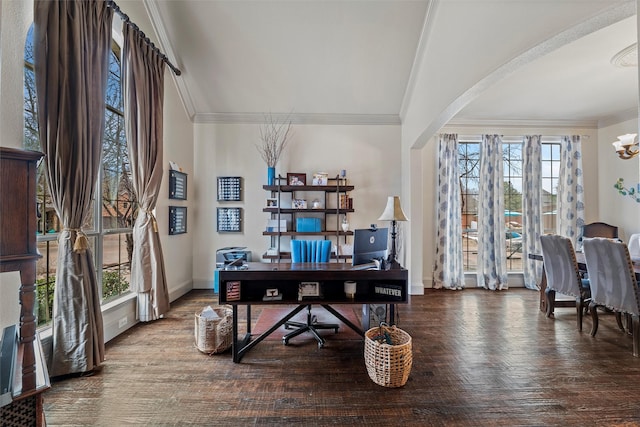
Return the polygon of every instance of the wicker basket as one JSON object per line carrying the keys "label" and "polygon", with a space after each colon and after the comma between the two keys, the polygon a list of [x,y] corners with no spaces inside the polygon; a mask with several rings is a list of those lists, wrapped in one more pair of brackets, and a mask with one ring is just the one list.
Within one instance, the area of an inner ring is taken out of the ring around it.
{"label": "wicker basket", "polygon": [[[400,387],[405,385],[410,373],[412,365],[412,340],[409,334],[395,326],[389,327],[390,326],[380,325],[382,326],[369,329],[365,334],[365,342],[364,353],[366,366],[369,377],[377,384],[386,387]],[[392,344],[381,343],[374,338],[382,336],[386,333],[390,339]]]}
{"label": "wicker basket", "polygon": [[232,337],[232,308],[228,306],[222,306],[213,308],[220,318],[214,319],[208,319],[201,316],[199,312],[195,314],[195,339],[196,347],[202,352],[210,354],[220,353],[225,351],[231,347]]}

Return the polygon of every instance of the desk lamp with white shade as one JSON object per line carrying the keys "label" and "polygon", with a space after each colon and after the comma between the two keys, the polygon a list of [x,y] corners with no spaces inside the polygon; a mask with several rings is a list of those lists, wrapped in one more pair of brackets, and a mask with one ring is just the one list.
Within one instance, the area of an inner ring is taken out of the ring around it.
{"label": "desk lamp with white shade", "polygon": [[389,264],[391,269],[398,269],[403,268],[396,259],[397,254],[396,249],[397,225],[397,221],[409,221],[402,209],[399,196],[389,196],[387,202],[385,209],[381,216],[377,219],[383,221],[392,221],[392,229],[391,234],[392,244],[391,251],[388,258]]}

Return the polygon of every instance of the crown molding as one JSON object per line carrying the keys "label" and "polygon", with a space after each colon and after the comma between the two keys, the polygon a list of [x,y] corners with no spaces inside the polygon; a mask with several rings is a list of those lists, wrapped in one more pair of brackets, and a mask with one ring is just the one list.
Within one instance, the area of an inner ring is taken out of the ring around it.
{"label": "crown molding", "polygon": [[496,120],[490,119],[452,119],[441,129],[445,130],[451,128],[481,128],[502,129],[525,128],[563,128],[598,129],[598,120],[553,120],[513,119]]}
{"label": "crown molding", "polygon": [[[269,113],[270,116],[279,121],[290,120],[292,124],[325,125],[401,125],[401,121],[399,115],[393,114],[342,114],[320,113]],[[193,116],[193,123],[247,124],[265,124],[267,113],[198,113]]]}
{"label": "crown molding", "polygon": [[638,120],[639,116],[639,112],[638,108],[631,108],[613,115],[608,116],[603,118],[598,121],[598,128],[606,127],[630,120]]}

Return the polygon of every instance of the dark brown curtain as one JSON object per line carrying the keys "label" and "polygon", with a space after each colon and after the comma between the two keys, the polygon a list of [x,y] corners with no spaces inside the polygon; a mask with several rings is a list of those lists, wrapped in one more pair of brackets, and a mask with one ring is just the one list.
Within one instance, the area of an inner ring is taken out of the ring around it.
{"label": "dark brown curtain", "polygon": [[59,239],[56,281],[53,310],[53,352],[50,374],[54,376],[90,371],[104,361],[104,345],[103,324],[93,256],[82,228],[90,213],[100,162],[104,129],[105,96],[111,39],[112,12],[103,1],[72,0],[68,1],[47,1],[35,0],[34,5],[34,58],[40,143],[45,154],[46,170],[54,206],[63,226]]}
{"label": "dark brown curtain", "polygon": [[139,204],[139,210],[133,230],[134,247],[132,256],[131,275],[132,289],[138,293],[137,311],[139,320],[144,322],[158,319],[169,310],[169,298],[162,249],[154,214],[163,174],[163,118],[164,74],[165,64],[160,56],[142,39],[137,31],[126,24],[123,29],[124,37],[122,68],[126,135],[129,151],[133,188]]}

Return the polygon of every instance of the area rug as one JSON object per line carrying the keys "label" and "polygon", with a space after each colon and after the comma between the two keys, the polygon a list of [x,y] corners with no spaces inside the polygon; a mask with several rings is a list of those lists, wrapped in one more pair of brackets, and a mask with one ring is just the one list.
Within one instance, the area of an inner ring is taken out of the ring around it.
{"label": "area rug", "polygon": [[[316,316],[318,323],[334,323],[339,325],[338,333],[336,334],[333,329],[319,330],[319,334],[327,339],[336,340],[359,340],[364,339],[359,334],[336,318],[336,317],[320,305],[312,305],[312,314]],[[255,325],[252,329],[252,335],[256,336],[265,332],[297,306],[288,306],[268,307],[264,307],[261,312]],[[361,310],[361,305],[332,305],[333,308],[358,327],[362,326],[355,310]],[[286,329],[283,324],[271,334],[264,339],[269,340],[281,340],[285,334],[293,331],[293,329]],[[291,319],[293,321],[306,322],[307,316],[307,309],[305,308]],[[310,333],[306,332],[301,335],[291,340],[308,339],[315,340]]]}

